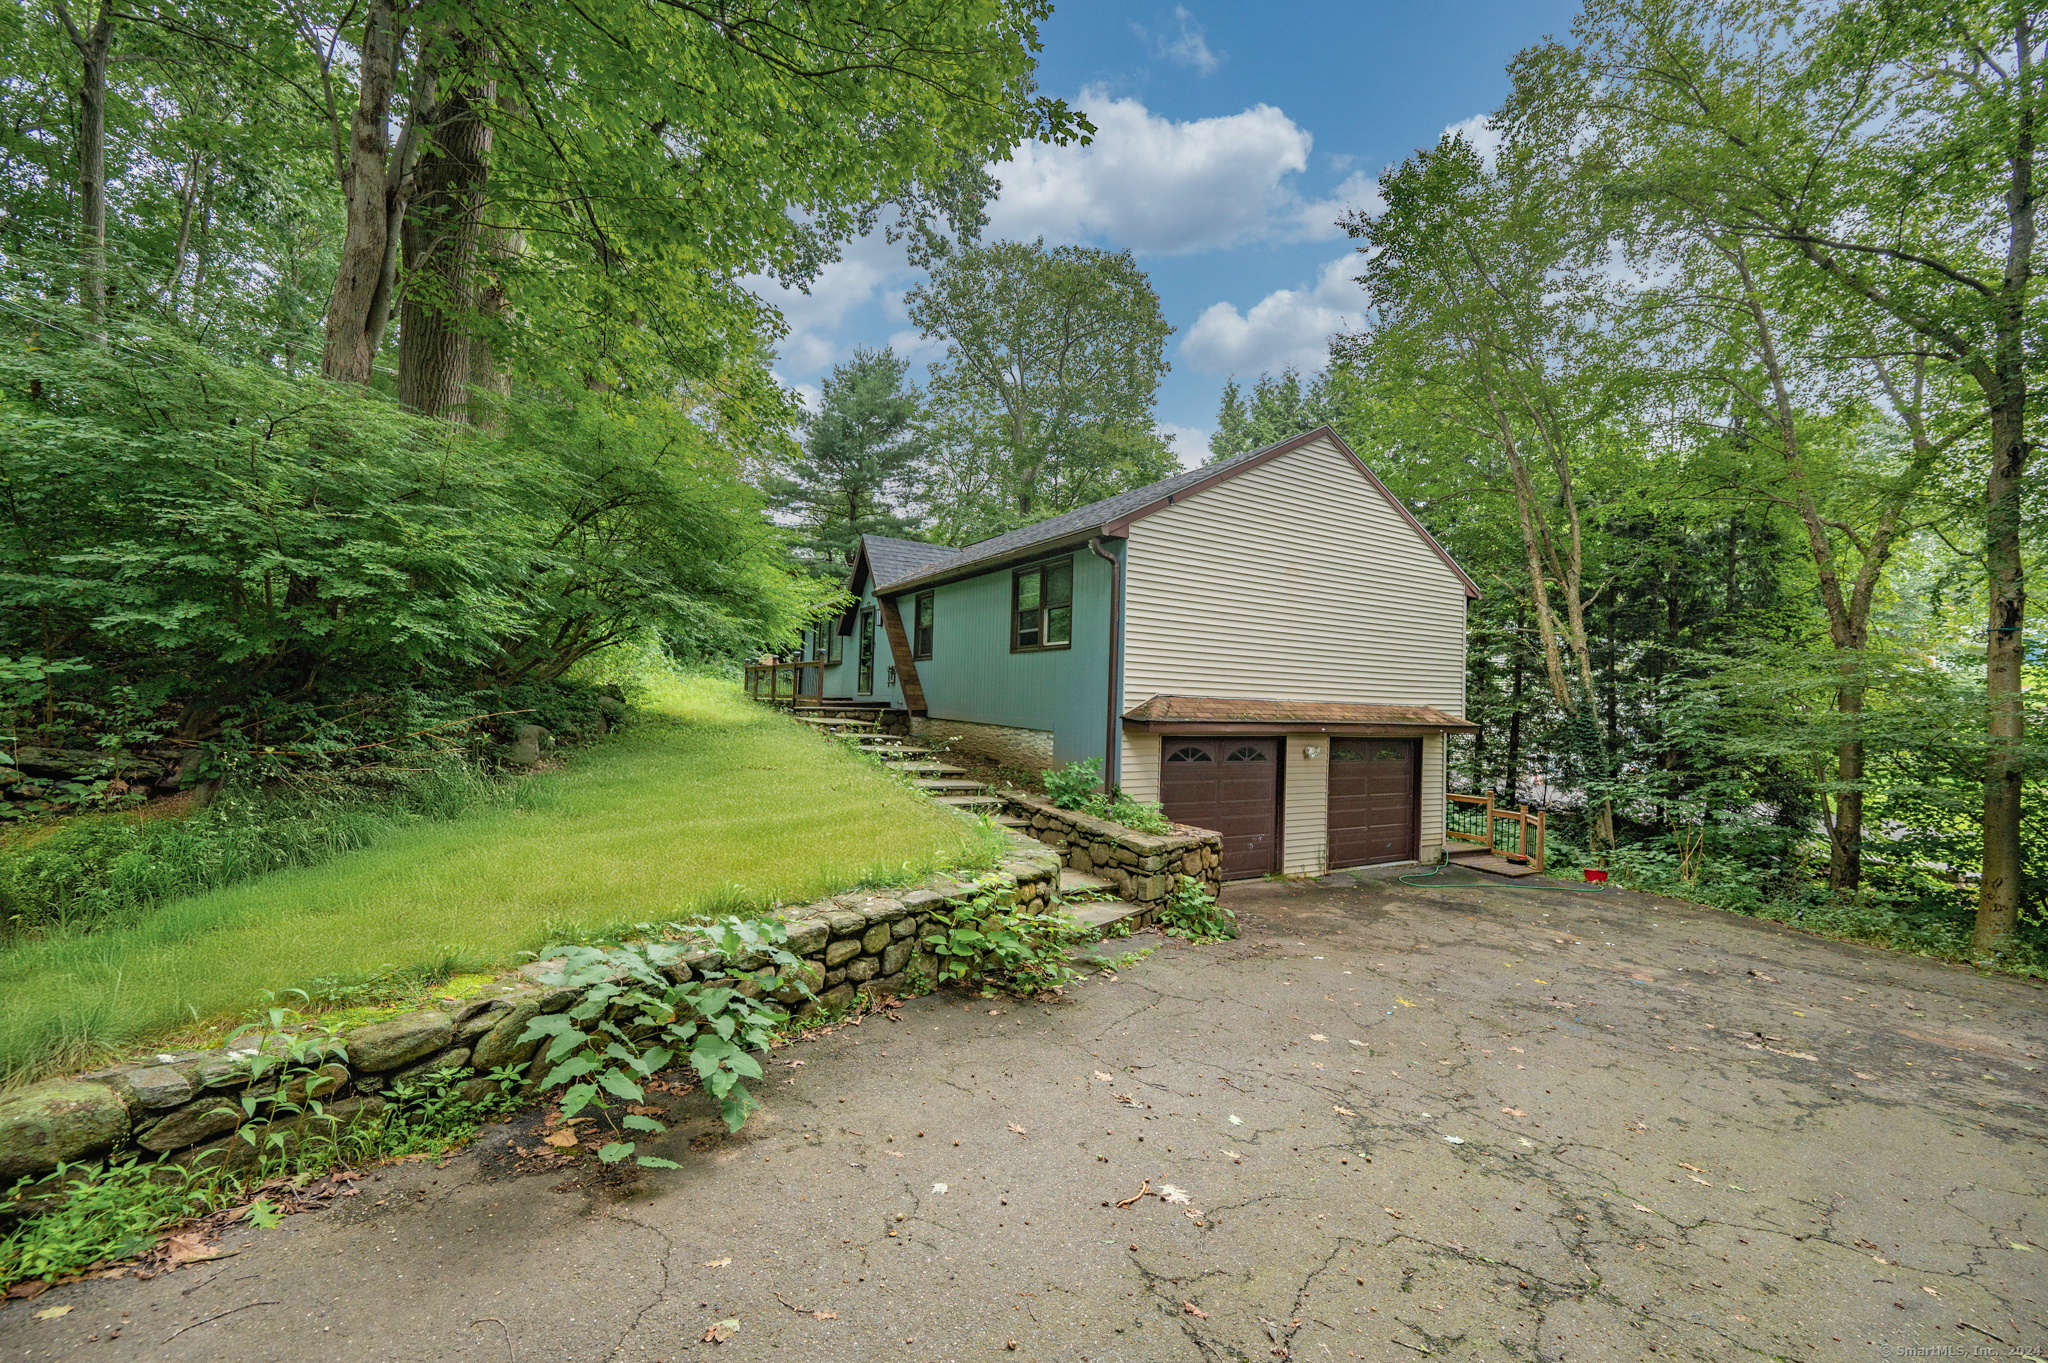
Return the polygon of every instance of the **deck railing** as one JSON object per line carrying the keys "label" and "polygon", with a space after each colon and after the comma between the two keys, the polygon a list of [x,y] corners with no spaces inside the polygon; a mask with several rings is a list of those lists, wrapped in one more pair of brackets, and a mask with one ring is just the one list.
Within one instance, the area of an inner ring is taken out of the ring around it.
{"label": "deck railing", "polygon": [[1485,847],[1489,852],[1526,857],[1539,873],[1545,869],[1547,812],[1539,809],[1532,814],[1526,804],[1513,811],[1496,807],[1493,795],[1476,796],[1450,793],[1446,813],[1446,838]]}
{"label": "deck railing", "polygon": [[825,661],[770,663],[748,664],[745,669],[746,692],[751,699],[771,703],[786,702],[804,698],[816,699],[822,696],[822,680]]}

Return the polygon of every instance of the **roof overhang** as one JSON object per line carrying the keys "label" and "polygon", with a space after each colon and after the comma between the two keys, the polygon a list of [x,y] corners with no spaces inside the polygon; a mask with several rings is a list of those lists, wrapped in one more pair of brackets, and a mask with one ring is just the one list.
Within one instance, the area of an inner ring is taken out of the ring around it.
{"label": "roof overhang", "polygon": [[1093,538],[1114,539],[1128,538],[1127,531],[1106,526],[1091,525],[1067,535],[1022,547],[1010,553],[977,560],[957,567],[946,565],[919,573],[877,589],[878,593],[895,596],[1014,567],[1083,548]]}
{"label": "roof overhang", "polygon": [[1155,696],[1124,714],[1121,720],[1126,731],[1186,734],[1278,734],[1308,732],[1342,736],[1390,737],[1479,732],[1479,725],[1429,706],[1396,705],[1362,702],[1292,701],[1258,698]]}

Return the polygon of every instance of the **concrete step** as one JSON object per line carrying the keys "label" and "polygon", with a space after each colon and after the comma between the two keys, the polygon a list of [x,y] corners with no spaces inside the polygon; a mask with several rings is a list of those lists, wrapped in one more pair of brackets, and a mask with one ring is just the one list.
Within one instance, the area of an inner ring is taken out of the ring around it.
{"label": "concrete step", "polygon": [[1078,921],[1095,928],[1105,929],[1123,920],[1136,918],[1142,911],[1138,905],[1120,900],[1079,905],[1069,910]]}
{"label": "concrete step", "polygon": [[878,736],[861,735],[858,750],[880,757],[885,760],[933,755],[934,750],[905,743],[893,743],[880,740]]}
{"label": "concrete step", "polygon": [[819,716],[803,714],[796,714],[792,716],[800,721],[822,729],[834,730],[843,729],[872,729],[876,727],[876,721],[832,716]]}
{"label": "concrete step", "polygon": [[1087,891],[1116,891],[1116,884],[1109,879],[1068,867],[1061,868],[1059,890],[1064,893]]}
{"label": "concrete step", "polygon": [[966,769],[941,763],[913,761],[903,761],[889,763],[890,770],[927,778],[967,776]]}
{"label": "concrete step", "polygon": [[933,802],[965,810],[978,812],[999,809],[1002,802],[991,797],[971,795],[934,795]]}
{"label": "concrete step", "polygon": [[917,779],[913,783],[917,788],[935,793],[985,795],[986,789],[985,783],[970,779],[941,779]]}
{"label": "concrete step", "polygon": [[1001,826],[1013,829],[1026,829],[1032,826],[1030,820],[1013,815],[1005,815],[997,821]]}

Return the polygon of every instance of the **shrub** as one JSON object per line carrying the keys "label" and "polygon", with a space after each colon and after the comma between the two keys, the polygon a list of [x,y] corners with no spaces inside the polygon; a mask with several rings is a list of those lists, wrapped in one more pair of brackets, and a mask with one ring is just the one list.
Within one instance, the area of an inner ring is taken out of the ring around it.
{"label": "shrub", "polygon": [[1066,963],[1067,946],[1088,936],[1074,917],[1058,910],[1034,913],[1020,910],[999,877],[985,877],[975,883],[970,900],[951,910],[933,911],[942,929],[931,947],[939,961],[939,981],[979,981],[1014,994],[1029,996],[1079,977]]}
{"label": "shrub", "polygon": [[1239,926],[1233,911],[1219,904],[1208,892],[1203,882],[1192,876],[1180,875],[1165,905],[1158,913],[1158,922],[1162,931],[1197,943],[1233,940],[1239,935]]}
{"label": "shrub", "polygon": [[1071,763],[1063,769],[1045,769],[1042,774],[1047,795],[1057,807],[1072,810],[1082,810],[1101,783],[1102,762],[1099,757]]}

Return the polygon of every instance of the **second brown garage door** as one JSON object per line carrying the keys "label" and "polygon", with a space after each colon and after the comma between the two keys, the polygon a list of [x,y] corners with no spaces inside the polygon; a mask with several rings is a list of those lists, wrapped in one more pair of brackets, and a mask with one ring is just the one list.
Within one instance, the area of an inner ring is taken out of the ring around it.
{"label": "second brown garage door", "polygon": [[1413,859],[1416,855],[1418,744],[1412,739],[1340,739],[1333,742],[1330,762],[1328,826],[1329,866],[1335,868]]}
{"label": "second brown garage door", "polygon": [[1271,738],[1170,738],[1163,739],[1161,796],[1165,814],[1175,821],[1220,832],[1223,836],[1222,873],[1225,878],[1246,878],[1277,870],[1279,843],[1278,806],[1280,757],[1279,740]]}

